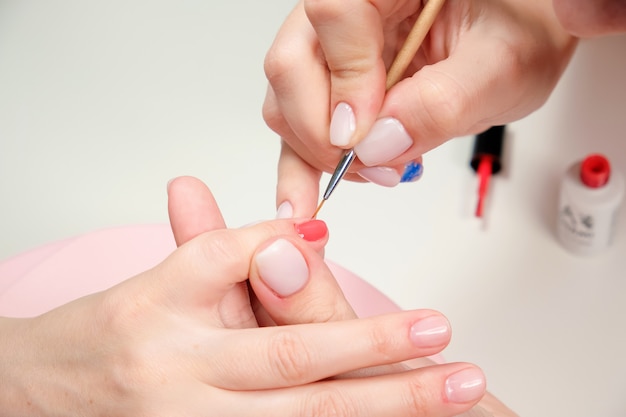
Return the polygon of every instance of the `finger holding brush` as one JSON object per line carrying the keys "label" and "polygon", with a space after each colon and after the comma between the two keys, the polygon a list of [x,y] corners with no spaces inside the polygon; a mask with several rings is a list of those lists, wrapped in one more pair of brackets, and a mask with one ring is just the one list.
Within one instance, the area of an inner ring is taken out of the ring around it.
{"label": "finger holding brush", "polygon": [[391,64],[423,10],[438,0],[419,1],[399,0],[302,0],[285,21],[267,55],[265,65],[269,86],[264,106],[264,117],[269,126],[278,133],[288,150],[282,154],[297,159],[288,161],[289,171],[279,169],[277,204],[290,206],[294,216],[309,216],[314,212],[319,192],[319,172],[333,172],[345,151],[354,148],[358,157],[344,178],[358,181],[369,180],[389,187],[400,183],[407,163],[414,167],[422,154],[453,137],[476,133],[494,124],[503,124],[526,115],[543,103],[556,83],[575,46],[575,41],[560,28],[549,1],[537,0],[527,1],[449,0],[442,6],[431,28],[396,85],[387,91],[386,79]]}

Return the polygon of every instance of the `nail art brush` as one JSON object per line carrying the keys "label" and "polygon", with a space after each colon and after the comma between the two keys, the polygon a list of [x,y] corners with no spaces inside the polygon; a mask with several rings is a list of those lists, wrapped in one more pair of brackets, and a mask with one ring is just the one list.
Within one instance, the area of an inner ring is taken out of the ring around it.
{"label": "nail art brush", "polygon": [[[405,72],[421,45],[443,5],[446,0],[429,0],[425,5],[418,17],[400,50],[391,65],[386,78],[386,92],[401,79]],[[350,149],[342,157],[333,173],[321,200],[312,218],[314,219],[346,173],[356,157],[354,149]]]}

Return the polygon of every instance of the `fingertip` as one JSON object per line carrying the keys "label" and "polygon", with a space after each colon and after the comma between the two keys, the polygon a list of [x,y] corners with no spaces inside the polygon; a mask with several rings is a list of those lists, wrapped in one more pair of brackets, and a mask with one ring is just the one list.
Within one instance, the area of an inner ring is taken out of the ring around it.
{"label": "fingertip", "polygon": [[335,108],[331,118],[329,135],[331,144],[338,147],[345,148],[349,146],[356,129],[356,118],[352,106],[345,102],[340,102]]}
{"label": "fingertip", "polygon": [[226,227],[218,206],[209,188],[199,179],[189,176],[180,176],[172,179],[167,183],[168,203],[168,212],[171,228],[178,247],[186,242],[204,232]]}
{"label": "fingertip", "polygon": [[417,182],[422,176],[424,170],[421,157],[410,161],[405,164],[391,167],[382,166],[380,167],[366,167],[362,168],[357,172],[359,176],[368,181],[375,184],[386,187],[394,187],[401,183]]}
{"label": "fingertip", "polygon": [[317,219],[312,219],[295,225],[296,231],[300,237],[302,237],[305,241],[314,242],[322,240],[322,239],[327,240],[328,234],[328,228],[325,222],[321,220]]}
{"label": "fingertip", "polygon": [[280,238],[275,240],[255,254],[254,261],[256,268],[259,277],[271,291],[284,298],[290,296],[304,288],[309,278],[309,271],[307,263],[303,255],[297,247],[287,239]]}
{"label": "fingertip", "polygon": [[358,173],[361,177],[372,183],[382,186],[387,187],[394,187],[399,184],[401,180],[401,176],[396,169],[388,167],[366,167],[359,170]]}
{"label": "fingertip", "polygon": [[405,163],[404,171],[400,180],[401,183],[405,183],[416,182],[422,177],[424,170],[423,165],[421,161],[409,161],[406,165]]}
{"label": "fingertip", "polygon": [[278,166],[278,175],[276,199],[277,203],[277,216],[302,217],[311,217],[315,210],[319,193],[319,184],[321,176],[321,172],[310,165],[305,161],[287,144],[283,140]]}
{"label": "fingertip", "polygon": [[448,376],[445,382],[445,395],[448,401],[452,403],[459,404],[476,403],[486,394],[486,378],[483,371],[477,366],[468,364],[467,366],[455,372]]}
{"label": "fingertip", "polygon": [[[295,324],[330,321],[337,319],[348,319],[356,317],[323,257],[323,246],[328,238],[327,228],[324,222],[316,220],[299,222],[292,222],[293,235],[284,235],[279,237],[282,243],[269,242],[259,250],[252,265],[249,276],[250,284],[257,298],[276,324]],[[318,239],[313,241],[308,239]]]}
{"label": "fingertip", "polygon": [[170,187],[171,183],[176,180],[177,177],[176,177],[174,178],[173,178],[169,180],[168,181],[166,185],[166,191],[169,196]]}
{"label": "fingertip", "polygon": [[371,167],[386,163],[400,156],[414,144],[413,138],[409,135],[401,121],[394,117],[385,117],[376,121],[366,136],[354,148],[359,160],[365,165]]}
{"label": "fingertip", "polygon": [[283,201],[279,206],[276,213],[276,219],[286,219],[293,218],[294,210],[293,211],[293,206],[290,201]]}
{"label": "fingertip", "polygon": [[178,189],[180,185],[181,186],[185,186],[187,182],[192,182],[196,179],[194,177],[184,176],[176,176],[167,181],[166,188],[168,195],[173,191]]}
{"label": "fingertip", "polygon": [[177,198],[179,194],[180,195],[192,193],[199,193],[203,194],[210,193],[209,188],[202,181],[195,177],[191,176],[179,176],[171,179],[167,182],[167,189],[168,195],[172,195],[175,193]]}
{"label": "fingertip", "polygon": [[438,313],[421,318],[412,324],[409,334],[412,344],[421,348],[433,348],[438,347],[440,351],[449,343],[451,335],[451,327],[449,322],[446,317]]}

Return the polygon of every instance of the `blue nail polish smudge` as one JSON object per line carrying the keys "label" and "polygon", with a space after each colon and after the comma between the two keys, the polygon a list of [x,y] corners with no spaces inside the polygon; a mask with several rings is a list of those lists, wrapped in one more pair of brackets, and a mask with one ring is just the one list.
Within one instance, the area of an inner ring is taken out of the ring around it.
{"label": "blue nail polish smudge", "polygon": [[400,181],[401,183],[412,182],[419,180],[423,173],[423,166],[421,163],[413,162],[413,161],[406,164],[405,169]]}

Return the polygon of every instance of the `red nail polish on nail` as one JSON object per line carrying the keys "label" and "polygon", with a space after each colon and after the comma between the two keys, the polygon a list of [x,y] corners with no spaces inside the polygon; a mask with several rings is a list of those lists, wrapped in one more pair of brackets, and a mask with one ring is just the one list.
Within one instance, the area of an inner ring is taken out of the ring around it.
{"label": "red nail polish on nail", "polygon": [[296,230],[299,235],[305,240],[310,241],[316,241],[321,239],[327,235],[328,231],[327,225],[324,221],[318,220],[311,220],[309,221],[295,225]]}

